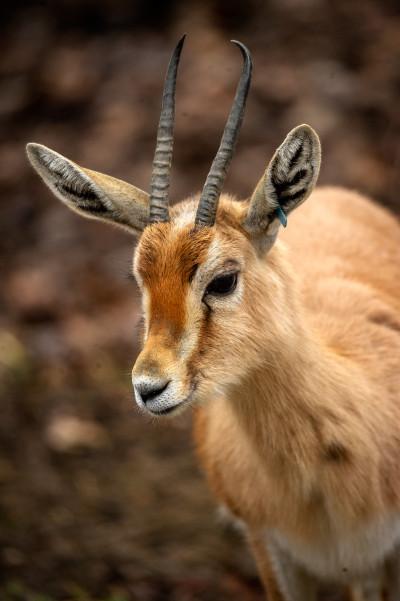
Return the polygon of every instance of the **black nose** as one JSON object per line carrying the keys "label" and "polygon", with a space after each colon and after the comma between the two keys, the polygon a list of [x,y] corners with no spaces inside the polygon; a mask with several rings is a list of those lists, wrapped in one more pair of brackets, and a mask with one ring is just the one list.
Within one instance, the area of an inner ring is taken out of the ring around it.
{"label": "black nose", "polygon": [[153,383],[145,382],[139,382],[135,383],[135,390],[140,396],[142,400],[145,404],[155,399],[165,391],[169,384],[169,381],[162,381],[158,382],[151,382]]}

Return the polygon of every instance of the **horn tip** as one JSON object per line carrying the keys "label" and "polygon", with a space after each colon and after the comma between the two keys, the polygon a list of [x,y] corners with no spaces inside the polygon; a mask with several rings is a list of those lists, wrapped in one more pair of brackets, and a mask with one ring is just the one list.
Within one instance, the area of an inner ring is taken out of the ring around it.
{"label": "horn tip", "polygon": [[186,31],[181,37],[178,42],[177,46],[181,48],[183,45],[187,36],[187,35]]}
{"label": "horn tip", "polygon": [[232,43],[239,47],[244,58],[251,66],[251,55],[249,49],[241,42],[237,40],[233,40],[232,38],[231,43]]}
{"label": "horn tip", "polygon": [[241,42],[237,40],[231,39],[230,42],[246,50],[248,50],[245,45]]}

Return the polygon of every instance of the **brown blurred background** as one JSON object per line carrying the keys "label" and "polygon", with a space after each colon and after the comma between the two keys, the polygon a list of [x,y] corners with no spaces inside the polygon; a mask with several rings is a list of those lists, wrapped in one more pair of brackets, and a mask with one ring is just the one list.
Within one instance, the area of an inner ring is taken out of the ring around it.
{"label": "brown blurred background", "polygon": [[0,597],[1,601],[128,601],[225,601],[254,601],[263,599],[253,563],[240,535],[220,521],[193,456],[189,416],[158,425],[138,416],[131,394],[130,371],[137,349],[138,294],[128,278],[133,242],[125,233],[75,216],[53,198],[27,164],[23,150],[27,140],[44,143],[87,167],[106,172],[148,189],[163,78],[170,52],[183,31],[188,33],[179,76],[172,195],[177,200],[201,188],[222,131],[241,67],[240,53],[228,41],[237,37],[252,50],[255,69],[245,122],[226,188],[240,196],[249,195],[269,157],[290,128],[308,121],[320,134],[323,147],[323,164],[320,182],[354,187],[398,211],[400,151],[400,17],[397,0],[258,0],[238,1],[69,0],[33,2],[14,1],[1,3],[0,70],[1,305],[0,326]]}

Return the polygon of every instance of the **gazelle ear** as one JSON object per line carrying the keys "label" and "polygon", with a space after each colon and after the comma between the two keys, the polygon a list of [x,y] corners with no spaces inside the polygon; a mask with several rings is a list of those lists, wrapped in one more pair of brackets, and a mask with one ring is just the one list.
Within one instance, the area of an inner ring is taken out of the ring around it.
{"label": "gazelle ear", "polygon": [[99,219],[114,223],[136,234],[140,233],[148,223],[149,205],[149,195],[136,187],[115,178],[80,167],[76,164],[54,151],[42,145],[31,143],[27,145],[27,154],[31,164],[54,194],[71,209],[89,218]]}
{"label": "gazelle ear", "polygon": [[321,157],[321,152],[319,139],[315,131],[309,125],[300,125],[291,131],[277,150],[257,186],[251,198],[248,211],[243,226],[251,234],[257,236],[265,234],[270,244],[275,240],[280,224],[286,225],[286,215],[296,207],[306,200],[315,186],[319,172]]}

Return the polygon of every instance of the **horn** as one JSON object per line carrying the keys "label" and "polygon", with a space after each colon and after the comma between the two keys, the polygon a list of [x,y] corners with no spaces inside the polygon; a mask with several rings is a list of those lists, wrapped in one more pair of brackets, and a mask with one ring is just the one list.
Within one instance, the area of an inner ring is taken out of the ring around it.
{"label": "horn", "polygon": [[163,222],[169,222],[168,196],[173,147],[173,133],[175,109],[175,94],[177,73],[181,52],[186,35],[186,33],[179,41],[171,57],[168,68],[164,86],[161,113],[158,127],[156,148],[152,168],[150,202],[150,214],[149,219],[150,223]]}
{"label": "horn", "polygon": [[230,40],[241,49],[244,63],[241,75],[237,88],[234,100],[221,140],[219,148],[213,162],[202,192],[197,211],[195,221],[195,227],[212,226],[215,221],[219,198],[222,190],[228,168],[232,158],[237,138],[243,119],[246,101],[251,81],[252,65],[251,56],[247,48],[241,43],[235,40]]}

